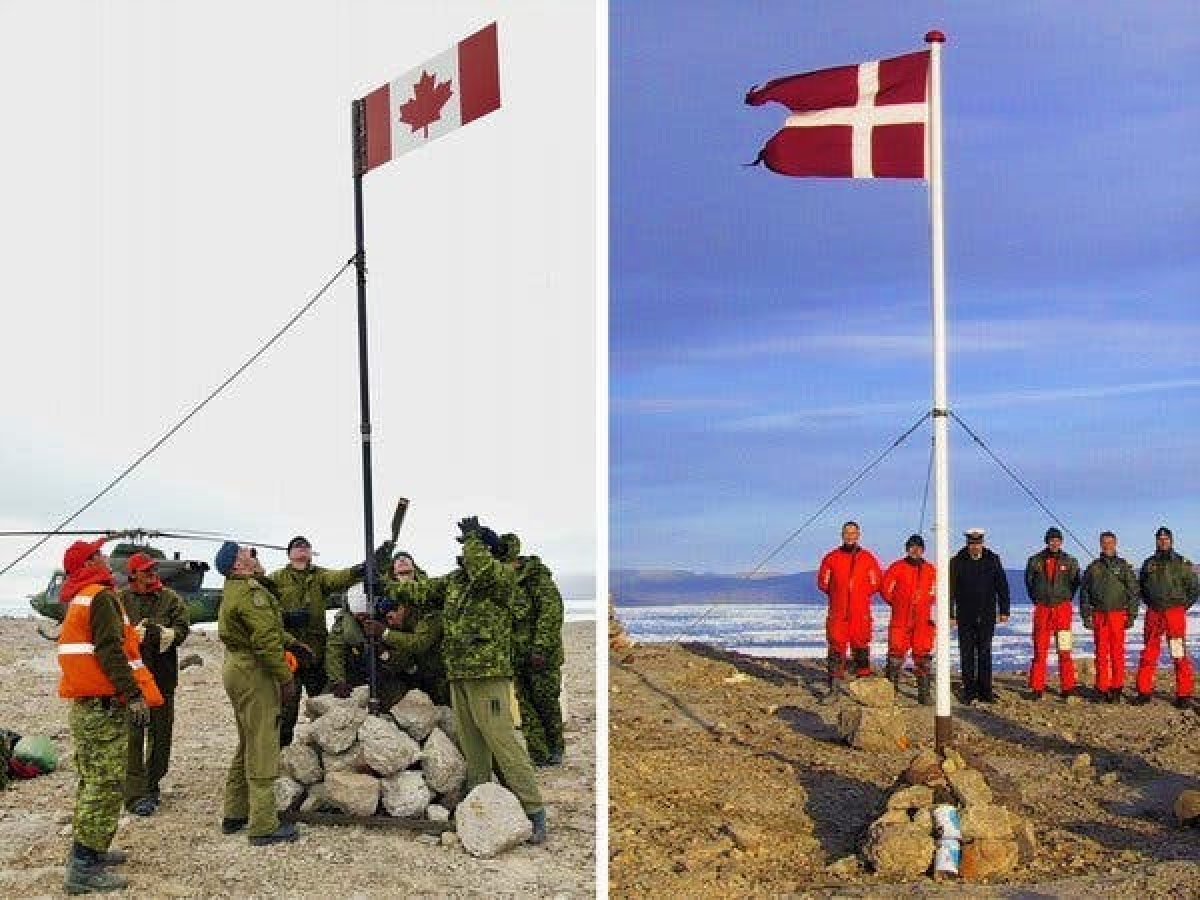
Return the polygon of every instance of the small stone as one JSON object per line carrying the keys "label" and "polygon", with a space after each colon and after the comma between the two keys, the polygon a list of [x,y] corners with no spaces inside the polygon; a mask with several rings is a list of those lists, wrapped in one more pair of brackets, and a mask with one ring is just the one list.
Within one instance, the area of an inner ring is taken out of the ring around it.
{"label": "small stone", "polygon": [[887,803],[887,809],[910,810],[933,806],[933,789],[923,784],[915,784],[892,793],[889,797]]}
{"label": "small stone", "polygon": [[1115,772],[1108,772],[1100,777],[1099,781],[1102,785],[1109,786],[1119,783],[1119,775]]}
{"label": "small stone", "polygon": [[849,877],[859,875],[862,871],[862,866],[858,857],[853,855],[843,857],[828,865],[825,871],[832,875],[840,877]]}
{"label": "small stone", "polygon": [[1190,789],[1181,792],[1176,799],[1173,807],[1176,818],[1181,825],[1192,826],[1200,824],[1200,790]]}
{"label": "small stone", "polygon": [[458,836],[454,831],[447,830],[441,833],[440,840],[442,846],[449,848],[456,848],[461,847],[461,841]]}

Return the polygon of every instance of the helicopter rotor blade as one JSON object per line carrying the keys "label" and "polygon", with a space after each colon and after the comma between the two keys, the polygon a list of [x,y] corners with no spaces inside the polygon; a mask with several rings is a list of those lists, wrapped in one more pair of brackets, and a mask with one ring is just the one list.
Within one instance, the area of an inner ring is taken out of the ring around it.
{"label": "helicopter rotor blade", "polygon": [[65,531],[43,530],[31,530],[29,531],[0,531],[0,536],[44,536],[51,535],[74,536],[117,536],[123,534],[124,532],[109,530],[73,530]]}

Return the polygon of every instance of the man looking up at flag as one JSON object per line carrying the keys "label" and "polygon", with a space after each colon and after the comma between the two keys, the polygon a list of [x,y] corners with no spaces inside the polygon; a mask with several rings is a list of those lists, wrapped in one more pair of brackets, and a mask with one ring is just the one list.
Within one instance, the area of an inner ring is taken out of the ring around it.
{"label": "man looking up at flag", "polygon": [[325,614],[329,595],[346,589],[362,580],[365,574],[365,563],[341,570],[330,570],[313,564],[312,544],[304,536],[296,535],[287,544],[288,565],[272,573],[268,579],[276,588],[284,626],[311,654],[301,654],[302,663],[298,673],[299,687],[284,706],[280,723],[280,746],[289,746],[299,714],[300,686],[312,697],[324,691],[326,683],[325,651],[328,638],[328,628]]}
{"label": "man looking up at flag", "polygon": [[228,771],[224,792],[222,832],[230,835],[247,828],[251,844],[260,846],[295,840],[301,835],[292,823],[280,823],[275,803],[274,783],[279,771],[280,748],[278,722],[282,705],[293,698],[297,688],[283,649],[287,640],[278,604],[271,592],[257,579],[264,573],[252,547],[226,541],[215,556],[215,568],[225,579],[218,617],[218,635],[226,650],[221,679],[234,711],[239,741]]}
{"label": "man looking up at flag", "polygon": [[467,766],[466,792],[491,779],[494,771],[520,802],[533,827],[530,843],[542,843],[546,838],[546,813],[529,755],[518,741],[514,716],[513,656],[514,620],[522,617],[516,612],[523,602],[513,570],[498,559],[504,552],[499,536],[472,516],[459,522],[463,547],[458,569],[437,580],[433,588],[442,598],[444,634],[442,648],[461,747]]}
{"label": "man looking up at flag", "polygon": [[1044,533],[1045,548],[1028,559],[1024,577],[1027,592],[1034,605],[1033,626],[1033,657],[1028,677],[1033,699],[1041,700],[1047,683],[1047,657],[1052,637],[1058,653],[1061,695],[1066,699],[1074,695],[1076,684],[1074,663],[1071,655],[1072,637],[1072,601],[1081,581],[1080,568],[1075,558],[1062,550],[1063,536],[1059,528],[1052,526]]}
{"label": "man looking up at flag", "polygon": [[130,725],[145,727],[150,721],[150,707],[161,705],[162,697],[138,653],[138,637],[116,593],[114,577],[101,550],[105,539],[90,542],[76,541],[65,551],[63,565],[66,576],[60,599],[68,604],[58,642],[58,660],[61,671],[58,695],[71,701],[68,719],[73,738],[75,764],[79,779],[73,823],[73,842],[65,869],[65,887],[68,894],[114,891],[128,886],[127,878],[108,872],[105,867],[126,861],[125,852],[108,850],[117,829],[122,800]]}
{"label": "man looking up at flag", "polygon": [[891,564],[884,574],[882,596],[892,609],[888,629],[888,656],[885,674],[896,687],[906,654],[911,650],[918,690],[918,702],[923,705],[931,704],[932,653],[935,630],[933,607],[936,597],[936,568],[924,560],[925,544],[920,534],[912,534],[905,543],[905,556]]}
{"label": "man looking up at flag", "polygon": [[831,689],[837,679],[845,678],[847,647],[850,651],[856,676],[865,677],[871,674],[869,655],[872,628],[871,597],[881,590],[883,578],[879,563],[872,553],[859,545],[861,531],[857,522],[848,521],[841,527],[842,544],[824,556],[818,571],[818,588],[829,597],[826,625],[828,648],[828,678]]}
{"label": "man looking up at flag", "polygon": [[189,635],[189,619],[186,605],[177,593],[163,584],[156,570],[156,561],[145,553],[137,552],[125,562],[130,585],[120,593],[120,598],[141,640],[140,651],[164,698],[164,705],[151,709],[149,726],[130,725],[125,804],[132,813],[144,816],[153,814],[159,806],[159,786],[169,767],[174,719],[174,695],[178,680],[178,648]]}

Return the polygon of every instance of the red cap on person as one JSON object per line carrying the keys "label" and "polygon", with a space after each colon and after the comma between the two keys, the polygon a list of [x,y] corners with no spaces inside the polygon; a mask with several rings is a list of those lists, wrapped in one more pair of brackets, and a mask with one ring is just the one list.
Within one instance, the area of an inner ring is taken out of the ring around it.
{"label": "red cap on person", "polygon": [[131,575],[136,572],[153,570],[158,561],[141,552],[137,552],[129,557],[126,563],[126,571]]}
{"label": "red cap on person", "polygon": [[63,562],[63,568],[68,575],[72,575],[84,566],[88,560],[101,550],[107,538],[101,538],[93,542],[77,541],[71,544],[64,553]]}

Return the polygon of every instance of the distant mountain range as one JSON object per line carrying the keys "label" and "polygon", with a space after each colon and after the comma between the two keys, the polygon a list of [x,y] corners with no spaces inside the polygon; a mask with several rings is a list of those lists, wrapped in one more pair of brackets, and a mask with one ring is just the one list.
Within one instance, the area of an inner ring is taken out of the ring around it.
{"label": "distant mountain range", "polygon": [[[739,575],[694,572],[683,570],[659,570],[617,569],[610,572],[610,589],[616,606],[638,606],[716,603],[733,604],[824,603],[825,597],[816,586],[816,570],[787,574],[774,574],[749,578]],[[1014,603],[1027,602],[1023,584],[1023,570],[1006,570]]]}

